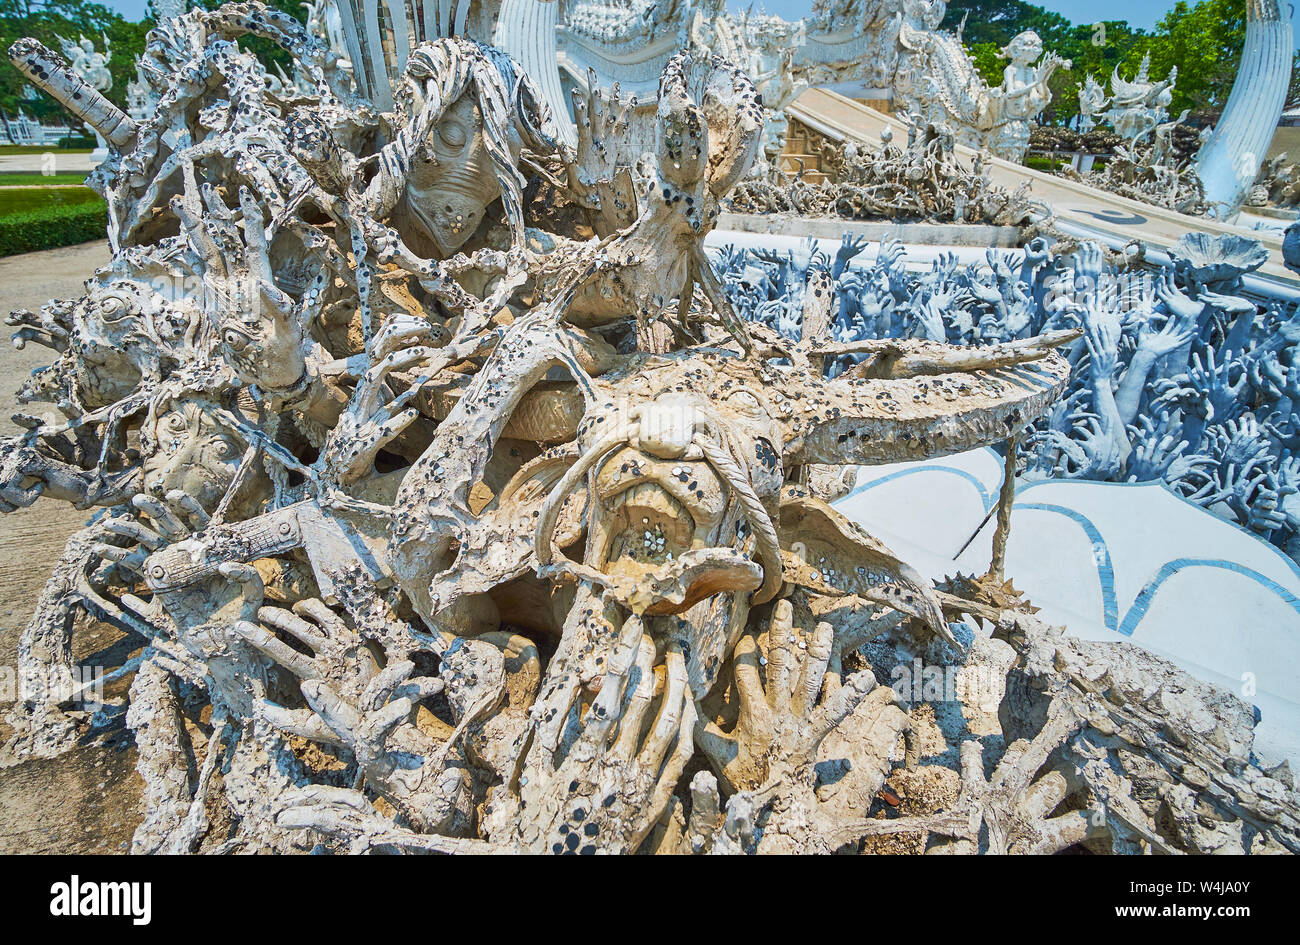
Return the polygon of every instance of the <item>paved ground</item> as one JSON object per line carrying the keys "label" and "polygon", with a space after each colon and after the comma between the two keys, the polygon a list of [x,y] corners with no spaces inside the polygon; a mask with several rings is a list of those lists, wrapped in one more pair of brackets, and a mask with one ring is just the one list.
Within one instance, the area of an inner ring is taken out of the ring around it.
{"label": "paved ground", "polygon": [[[125,849],[138,820],[139,779],[134,770],[134,749],[120,719],[102,735],[58,759],[33,761],[0,770],[0,854],[18,852],[117,852]],[[88,514],[57,502],[42,500],[30,508],[0,517],[0,682],[0,719],[9,713],[18,641],[40,590],[69,535],[83,524]],[[83,279],[110,258],[106,240],[78,246],[0,259],[0,314],[23,308],[35,310],[49,298],[80,295]],[[32,369],[49,363],[51,352],[34,344],[19,352],[6,342],[0,344],[0,435],[17,431],[9,418],[17,407],[13,392]],[[96,655],[118,642],[115,630],[90,624],[78,630],[75,657],[89,666],[106,659]],[[8,737],[9,727],[0,721],[0,742]]]}
{"label": "paved ground", "polygon": [[[1167,248],[1186,233],[1198,230],[1213,233],[1231,233],[1258,239],[1270,250],[1271,258],[1259,271],[1261,275],[1294,283],[1296,277],[1282,265],[1280,253],[1281,234],[1256,231],[1181,214],[1121,197],[993,157],[987,161],[991,179],[1010,190],[1029,180],[1033,197],[1050,205],[1060,220],[1126,240],[1136,238]],[[851,138],[876,144],[885,127],[892,124],[896,142],[906,136],[905,129],[882,113],[846,97],[824,89],[808,89],[788,109],[791,116],[821,132],[840,140]]]}
{"label": "paved ground", "polygon": [[43,154],[0,154],[0,171],[17,171],[43,173],[87,173],[94,167],[96,162],[92,162],[90,153],[68,153],[53,149]]}

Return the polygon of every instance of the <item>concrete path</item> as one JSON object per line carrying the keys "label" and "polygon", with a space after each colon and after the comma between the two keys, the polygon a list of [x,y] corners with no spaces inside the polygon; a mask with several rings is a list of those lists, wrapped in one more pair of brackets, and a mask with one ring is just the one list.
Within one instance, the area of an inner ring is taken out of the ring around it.
{"label": "concrete path", "polygon": [[[1170,247],[1184,234],[1195,231],[1240,235],[1259,240],[1270,252],[1270,260],[1257,272],[1260,277],[1294,287],[1298,279],[1281,264],[1281,235],[1223,224],[1209,219],[1182,214],[1118,196],[1000,159],[987,158],[991,180],[1011,190],[1030,181],[1032,197],[1050,205],[1066,231],[1084,237],[1126,241],[1136,238],[1162,248]],[[896,138],[905,140],[906,131],[899,121],[843,95],[824,89],[805,90],[787,109],[787,114],[837,142],[850,139],[878,145],[880,134],[886,126],[892,126]],[[958,148],[967,157],[975,156],[970,149]]]}
{"label": "concrete path", "polygon": [[[134,744],[119,719],[107,734],[56,759],[31,761],[0,770],[0,854],[18,852],[124,852],[138,821],[141,784],[134,770]],[[19,637],[33,611],[35,600],[70,534],[84,525],[89,514],[52,500],[40,500],[32,507],[0,517],[0,742],[7,738],[10,730],[3,720],[11,708]],[[106,240],[0,259],[0,315],[18,309],[36,310],[49,299],[81,296],[83,281],[111,258]],[[18,405],[13,394],[32,369],[48,364],[55,357],[50,350],[33,344],[20,351],[7,342],[10,331],[0,330],[0,436],[19,432],[9,418],[15,411],[44,414],[54,409],[46,405]],[[118,655],[120,634],[111,628],[86,621],[78,626],[74,656],[86,665],[105,664]],[[110,698],[120,694],[121,685],[106,692]]]}
{"label": "concrete path", "polygon": [[[46,153],[34,154],[0,154],[0,172],[65,173],[88,173],[98,162],[91,161],[91,153],[71,153],[52,149]],[[47,164],[51,155],[53,168]]]}

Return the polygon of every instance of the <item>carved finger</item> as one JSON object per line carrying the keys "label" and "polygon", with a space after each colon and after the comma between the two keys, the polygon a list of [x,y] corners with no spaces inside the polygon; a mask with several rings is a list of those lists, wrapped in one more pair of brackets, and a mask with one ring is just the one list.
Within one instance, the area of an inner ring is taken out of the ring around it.
{"label": "carved finger", "polygon": [[1058,806],[1068,793],[1068,785],[1065,776],[1057,771],[1051,771],[1027,788],[1022,805],[1022,812],[1031,819],[1044,818]]}
{"label": "carved finger", "polygon": [[409,717],[415,705],[408,698],[398,698],[389,703],[367,716],[359,731],[361,738],[375,751],[381,750],[393,730]]}
{"label": "carved finger", "polygon": [[303,789],[287,792],[282,797],[282,807],[276,814],[276,824],[289,829],[310,829],[353,839],[353,852],[363,852],[368,846],[365,836],[381,834],[395,827],[392,822],[378,813],[370,802],[359,792],[343,788],[319,785],[312,785]]}
{"label": "carved finger", "polygon": [[125,593],[120,596],[119,600],[123,607],[152,626],[165,622],[168,618],[157,600],[145,601],[132,593]]}
{"label": "carved finger", "polygon": [[716,723],[701,720],[696,723],[694,731],[694,740],[723,780],[728,791],[734,792],[738,788],[727,772],[727,766],[739,755],[739,739],[724,733]]}
{"label": "carved finger", "polygon": [[844,685],[825,700],[815,709],[809,719],[808,738],[809,743],[806,747],[811,754],[826,736],[855,711],[858,706],[876,686],[874,675],[868,670],[862,670],[852,675],[844,681]]}
{"label": "carved finger", "polygon": [[371,357],[382,360],[401,348],[406,347],[417,341],[427,343],[433,339],[434,325],[424,320],[408,316],[399,319],[390,318],[376,336]]}
{"label": "carved finger", "polygon": [[763,719],[769,717],[770,713],[760,673],[760,655],[755,637],[751,634],[746,634],[738,641],[734,651],[733,671],[739,703],[741,717]]}
{"label": "carved finger", "polygon": [[145,553],[137,549],[129,549],[101,543],[97,543],[94,547],[94,551],[99,556],[131,570],[139,575],[143,575],[144,564],[147,557]]}
{"label": "carved finger", "polygon": [[191,527],[196,531],[201,531],[210,523],[210,517],[207,512],[194,497],[179,489],[173,489],[166,493],[166,498],[173,508],[179,512],[183,513],[189,518]]}
{"label": "carved finger", "polygon": [[349,745],[356,749],[363,730],[363,719],[356,709],[342,698],[331,686],[319,679],[304,678],[300,688],[305,699],[329,727],[345,739]]}
{"label": "carved finger", "polygon": [[698,716],[694,699],[687,686],[685,691],[680,714],[680,722],[677,726],[677,737],[673,750],[657,782],[649,804],[650,810],[658,814],[662,812],[668,801],[669,797],[680,779],[683,771],[693,754],[694,742],[690,734],[697,720]]}
{"label": "carved finger", "polygon": [[1048,819],[1037,825],[1033,841],[1023,846],[1014,843],[1008,851],[1014,854],[1042,855],[1053,854],[1089,839],[1109,835],[1110,830],[1101,811],[1081,810],[1067,813],[1058,817]]}
{"label": "carved finger", "polygon": [[245,620],[233,622],[232,628],[238,635],[259,651],[303,680],[313,679],[318,673],[313,661],[277,638],[263,627]]}
{"label": "carved finger", "polygon": [[329,641],[316,627],[287,610],[273,606],[263,606],[257,610],[257,619],[263,623],[293,636],[319,654]]}
{"label": "carved finger", "polygon": [[34,342],[44,347],[50,348],[60,353],[68,348],[65,338],[55,338],[48,330],[29,326],[21,328],[11,336],[13,347],[17,350],[23,350],[28,342]]}
{"label": "carved finger", "polygon": [[611,657],[608,670],[604,675],[600,691],[588,714],[588,722],[583,734],[597,745],[604,745],[607,737],[618,717],[631,668],[640,651],[643,627],[641,618],[634,614],[627,617],[622,630],[617,651]]}
{"label": "carved finger", "polygon": [[309,617],[323,631],[326,637],[336,640],[354,635],[343,619],[317,598],[308,598],[295,603],[292,609],[296,615]]}
{"label": "carved finger", "polygon": [[223,275],[225,271],[224,258],[221,250],[199,217],[194,214],[198,212],[198,207],[192,212],[183,198],[177,196],[170,199],[169,207],[179,221],[187,239],[194,251],[201,259],[206,270],[215,275]]}
{"label": "carved finger", "polygon": [[665,662],[667,679],[657,719],[638,759],[639,763],[648,770],[657,770],[670,744],[679,736],[688,740],[689,729],[684,727],[684,701],[691,701],[688,689],[688,676],[684,658],[678,645],[674,643],[669,647]]}
{"label": "carved finger", "polygon": [[793,632],[793,612],[791,603],[784,599],[777,602],[773,609],[768,636],[767,655],[767,700],[772,709],[779,713],[787,709],[792,695],[795,675],[799,666],[795,664]]}
{"label": "carved finger", "polygon": [[176,541],[189,536],[191,532],[175,515],[169,508],[155,498],[145,495],[136,495],[132,500],[132,505],[138,510],[148,515],[157,529],[170,541]]}
{"label": "carved finger", "polygon": [[150,551],[155,551],[166,543],[162,536],[137,521],[126,519],[110,519],[104,522],[104,529],[113,534],[136,541]]}
{"label": "carved finger", "polygon": [[690,782],[691,810],[687,833],[693,853],[700,853],[707,849],[722,821],[721,804],[716,777],[708,771],[698,771]]}
{"label": "carved finger", "polygon": [[[388,701],[397,689],[407,681],[414,669],[414,663],[409,660],[398,660],[388,664],[367,683],[361,695],[360,706],[367,711],[373,711]],[[443,682],[438,680],[439,688]],[[414,697],[407,694],[415,701]]]}
{"label": "carved finger", "polygon": [[808,642],[808,651],[804,663],[801,684],[794,709],[805,719],[816,704],[822,690],[832,651],[834,632],[830,624],[824,621],[818,623]]}
{"label": "carved finger", "polygon": [[398,371],[427,359],[434,353],[435,349],[423,345],[401,349],[388,354],[366,371],[361,382],[368,388],[376,388],[388,374],[394,371]]}
{"label": "carved finger", "polygon": [[619,723],[619,730],[613,751],[619,758],[630,758],[634,756],[640,743],[642,726],[654,694],[655,684],[654,661],[656,654],[655,644],[649,635],[644,635],[641,639],[635,665],[638,674],[635,686]]}
{"label": "carved finger", "polygon": [[382,409],[376,414],[367,438],[367,453],[376,453],[403,432],[420,414],[416,408],[408,408],[393,416],[389,412],[396,407],[398,401],[404,402],[410,399],[407,395],[413,395],[417,390],[413,388],[394,401],[394,404]]}
{"label": "carved finger", "polygon": [[251,565],[238,562],[225,562],[218,565],[217,571],[228,580],[238,584],[240,588],[246,619],[252,618],[263,604],[265,592],[264,584],[260,572]]}
{"label": "carved finger", "polygon": [[342,747],[347,746],[332,729],[331,730],[315,712],[307,709],[290,710],[266,700],[256,705],[256,710],[269,723],[282,731],[315,741]]}
{"label": "carved finger", "polygon": [[421,676],[408,680],[393,690],[393,695],[407,699],[413,703],[418,703],[445,690],[445,683],[438,677]]}

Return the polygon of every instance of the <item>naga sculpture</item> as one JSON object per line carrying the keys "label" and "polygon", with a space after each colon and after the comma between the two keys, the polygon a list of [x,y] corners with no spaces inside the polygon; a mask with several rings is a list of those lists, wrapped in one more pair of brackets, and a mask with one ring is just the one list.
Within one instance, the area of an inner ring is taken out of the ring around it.
{"label": "naga sculpture", "polygon": [[[747,173],[762,142],[762,113],[752,81],[718,56],[674,55],[659,78],[655,150],[628,162],[621,100],[595,91],[581,100],[575,149],[559,142],[539,91],[503,52],[460,38],[417,45],[393,82],[394,108],[382,118],[356,94],[327,45],[286,16],[250,2],[168,19],[150,34],[147,56],[169,77],[154,113],[137,123],[100,100],[79,103],[115,148],[93,178],[109,200],[113,262],[89,279],[85,296],[10,316],[22,342],[49,345],[57,358],[25,384],[21,399],[53,408],[2,445],[0,496],[12,508],[50,496],[101,509],[69,543],[20,643],[26,691],[15,712],[11,757],[59,753],[90,723],[65,687],[79,611],[111,624],[137,641],[127,713],[147,797],[134,851],[743,852],[1271,851],[1300,849],[1294,786],[1252,760],[1250,707],[1132,649],[1070,641],[1040,623],[999,574],[936,588],[827,503],[845,465],[935,456],[1009,439],[1049,409],[1070,375],[1054,348],[1078,336],[1067,330],[972,350],[923,339],[833,340],[833,270],[813,265],[804,278],[797,339],[743,320],[702,249],[724,198]],[[276,96],[239,38],[252,32],[288,50],[310,95]],[[29,39],[10,50],[13,63],[61,99],[83,88],[49,51]],[[988,692],[903,685],[897,668],[917,662],[994,681]],[[826,361],[860,354],[852,372],[826,377]]]}
{"label": "naga sculpture", "polygon": [[932,19],[904,17],[899,32],[899,67],[894,86],[894,108],[913,112],[929,123],[946,125],[954,129],[958,143],[1016,162],[1022,161],[1029,143],[1030,123],[1052,99],[1047,83],[1055,69],[1071,64],[1050,52],[1044,55],[1041,39],[1031,30],[1016,35],[1000,53],[1010,60],[1001,86],[991,89],[983,82],[957,36],[933,31]]}

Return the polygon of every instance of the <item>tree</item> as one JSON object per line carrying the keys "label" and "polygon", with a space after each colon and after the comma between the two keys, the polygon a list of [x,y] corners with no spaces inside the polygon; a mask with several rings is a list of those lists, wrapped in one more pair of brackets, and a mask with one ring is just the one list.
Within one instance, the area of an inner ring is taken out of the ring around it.
{"label": "tree", "polygon": [[[85,0],[0,0],[0,42],[5,50],[18,39],[31,36],[57,52],[61,52],[58,35],[75,41],[83,34],[102,50],[105,35],[113,47],[109,68],[113,78],[113,86],[105,95],[120,107],[125,105],[126,84],[135,77],[135,59],[143,50],[145,36],[152,23],[148,20],[133,24],[103,5]],[[43,122],[77,124],[62,106],[44,94],[40,94],[34,99],[27,98],[28,79],[7,63],[0,71],[0,109],[13,116],[20,110]]]}
{"label": "tree", "polygon": [[[124,109],[127,84],[136,78],[135,61],[143,51],[147,34],[154,24],[151,18],[131,23],[115,11],[91,0],[0,0],[0,42],[6,50],[16,39],[31,36],[60,54],[58,34],[75,41],[83,34],[103,50],[103,36],[111,42],[112,56],[109,66],[114,82],[105,97]],[[65,123],[79,125],[63,107],[43,93],[32,99],[27,98],[28,79],[7,63],[0,70],[0,110],[15,116],[20,109],[43,123]],[[292,69],[292,59],[274,43],[259,37],[243,37],[239,44],[257,55],[269,66],[278,63],[288,71]],[[299,0],[265,0],[267,5],[304,21],[306,15]],[[200,0],[200,5],[211,10],[219,6],[226,0]]]}
{"label": "tree", "polygon": [[[1245,37],[1246,0],[1202,0],[1191,8],[1184,0],[1179,0],[1175,7],[1159,21],[1145,51],[1150,51],[1152,75],[1164,77],[1174,65],[1179,69],[1171,110],[1175,115],[1186,109],[1219,112],[1225,105],[1239,66]],[[1125,59],[1135,71],[1142,53],[1133,49]]]}
{"label": "tree", "polygon": [[974,61],[977,70],[986,83],[992,86],[999,86],[1003,80],[1003,73],[1007,63],[1001,56],[999,44],[994,42],[983,42],[968,46],[968,50]]}
{"label": "tree", "polygon": [[[995,74],[992,67],[999,49],[1018,33],[1031,28],[1042,38],[1045,47],[1072,61],[1071,69],[1058,70],[1049,82],[1054,98],[1041,120],[1059,124],[1069,123],[1078,113],[1077,90],[1090,75],[1105,87],[1117,65],[1123,78],[1132,79],[1144,55],[1151,54],[1151,76],[1163,79],[1175,65],[1179,70],[1170,111],[1174,116],[1186,108],[1212,120],[1225,104],[1237,72],[1244,43],[1246,0],[1202,0],[1194,5],[1181,0],[1160,20],[1152,32],[1131,28],[1124,20],[1075,25],[1060,15],[1020,0],[952,0],[941,27],[955,31],[966,16],[963,39],[981,75],[994,86],[1001,82],[1000,67]],[[1293,74],[1294,99],[1300,100],[1300,80]]]}

